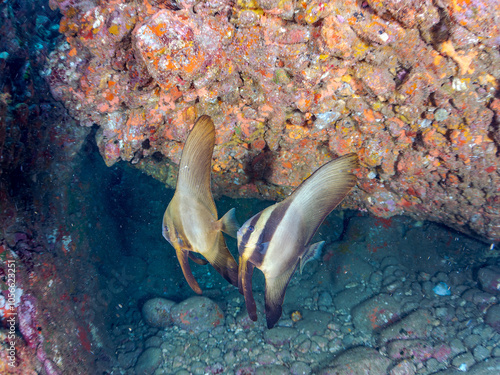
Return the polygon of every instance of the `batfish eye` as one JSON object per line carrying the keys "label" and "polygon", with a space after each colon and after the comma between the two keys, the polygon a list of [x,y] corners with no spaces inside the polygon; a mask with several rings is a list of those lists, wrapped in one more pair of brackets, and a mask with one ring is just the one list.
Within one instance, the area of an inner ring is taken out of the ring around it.
{"label": "batfish eye", "polygon": [[255,229],[254,228],[253,226],[249,226],[248,229],[249,232],[251,232]]}

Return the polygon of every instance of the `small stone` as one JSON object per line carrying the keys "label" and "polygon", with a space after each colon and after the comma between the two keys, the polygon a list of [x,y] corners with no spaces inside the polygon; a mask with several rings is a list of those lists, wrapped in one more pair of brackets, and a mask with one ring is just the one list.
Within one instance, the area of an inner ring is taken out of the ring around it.
{"label": "small stone", "polygon": [[490,350],[481,345],[479,345],[474,348],[473,353],[474,359],[478,362],[480,362],[490,357]]}
{"label": "small stone", "polygon": [[212,348],[209,353],[209,357],[212,359],[217,359],[217,358],[221,357],[222,353],[220,349],[218,348]]}
{"label": "small stone", "polygon": [[330,353],[334,353],[338,352],[342,349],[343,345],[342,341],[340,339],[336,338],[336,339],[331,340],[328,345],[328,350]]}
{"label": "small stone", "polygon": [[370,332],[389,325],[400,318],[401,312],[399,303],[392,297],[386,294],[380,294],[360,304],[352,309],[352,319],[356,328],[364,332]]}
{"label": "small stone", "polygon": [[149,300],[143,305],[142,310],[142,315],[145,321],[149,326],[159,328],[165,328],[172,325],[171,309],[175,304],[175,302],[162,298],[154,298]]}
{"label": "small stone", "polygon": [[157,336],[152,336],[145,341],[145,346],[146,348],[153,347],[160,347],[162,343],[163,342],[161,338]]}
{"label": "small stone", "polygon": [[450,347],[454,355],[466,352],[466,348],[463,344],[459,339],[455,339],[450,342]]}
{"label": "small stone", "polygon": [[457,368],[463,368],[470,369],[470,368],[475,362],[475,361],[472,354],[473,353],[468,352],[461,354],[460,354],[453,359],[452,362],[453,366]]}
{"label": "small stone", "polygon": [[485,322],[499,333],[500,333],[500,304],[498,304],[491,306],[487,311],[485,317]]}
{"label": "small stone", "polygon": [[315,335],[310,339],[315,343],[316,343],[321,350],[326,350],[326,349],[328,346],[328,339],[324,337]]}
{"label": "small stone", "polygon": [[310,350],[311,345],[311,341],[309,339],[306,339],[298,346],[297,350],[302,353],[308,353]]}
{"label": "small stone", "polygon": [[297,361],[298,362],[294,362],[290,369],[290,371],[291,375],[308,375],[312,373],[312,370],[310,366],[303,362]]}
{"label": "small stone", "polygon": [[481,268],[478,272],[478,280],[480,284],[482,289],[486,292],[493,294],[500,295],[500,267],[496,266],[488,266]]}
{"label": "small stone", "polygon": [[205,374],[205,366],[202,362],[198,361],[194,361],[196,362],[192,362],[190,369],[191,371],[194,375],[201,375]]}
{"label": "small stone", "polygon": [[487,361],[483,361],[474,365],[473,366],[468,373],[468,374],[475,375],[496,375],[500,373],[500,358],[493,358]]}
{"label": "small stone", "polygon": [[290,351],[285,349],[281,349],[276,353],[277,357],[281,362],[286,363],[291,363],[294,359],[294,358],[290,352]]}
{"label": "small stone", "polygon": [[277,362],[277,358],[275,354],[271,351],[270,350],[266,350],[257,357],[257,362],[261,365],[268,365],[273,364]]}
{"label": "small stone", "polygon": [[162,361],[162,350],[158,348],[148,348],[140,355],[134,368],[136,374],[146,375],[150,375],[154,373],[154,371],[158,368]]}
{"label": "small stone", "polygon": [[320,311],[304,310],[302,316],[303,314],[303,319],[296,323],[296,328],[299,332],[304,333],[310,336],[317,335],[322,335],[327,328],[333,317],[331,313]]}
{"label": "small stone", "polygon": [[444,363],[440,363],[440,362],[433,358],[431,358],[426,362],[426,366],[428,373],[435,373],[440,370],[446,369],[446,365]]}
{"label": "small stone", "polygon": [[500,358],[500,346],[496,346],[492,351],[492,357]]}
{"label": "small stone", "polygon": [[234,353],[234,351],[230,351],[224,355],[224,362],[229,366],[235,363],[236,361],[236,357]]}
{"label": "small stone", "polygon": [[274,345],[272,346],[278,347],[289,344],[298,334],[297,330],[292,328],[282,327],[278,327],[264,331],[264,341],[269,344]]}
{"label": "small stone", "polygon": [[430,324],[434,319],[428,310],[421,309],[412,313],[400,321],[386,328],[380,332],[379,340],[381,344],[396,339],[423,339],[428,337],[432,328]]}
{"label": "small stone", "polygon": [[122,368],[127,369],[131,367],[137,358],[135,352],[125,352],[123,353],[119,353],[117,357],[118,362]]}
{"label": "small stone", "polygon": [[318,300],[318,305],[321,306],[331,306],[333,303],[333,299],[330,293],[329,293],[325,291],[321,293],[320,294]]}
{"label": "small stone", "polygon": [[481,338],[480,336],[476,334],[471,334],[473,335],[468,335],[464,340],[464,344],[468,349],[472,349],[474,348],[481,343]]}
{"label": "small stone", "polygon": [[280,365],[269,365],[267,366],[263,366],[258,368],[255,372],[256,375],[289,375],[289,369],[284,366]]}
{"label": "small stone", "polygon": [[389,373],[389,375],[414,375],[416,372],[416,367],[411,361],[407,360],[404,360],[400,362],[394,367],[393,367]]}
{"label": "small stone", "polygon": [[318,373],[321,375],[346,374],[362,374],[366,373],[366,369],[370,369],[370,375],[386,375],[388,367],[391,363],[390,359],[379,354],[377,350],[366,347],[354,347],[356,348],[349,349],[337,356],[324,368]]}
{"label": "small stone", "polygon": [[449,114],[448,115],[448,111],[442,108],[440,108],[434,113],[434,117],[436,121],[443,121],[447,119]]}

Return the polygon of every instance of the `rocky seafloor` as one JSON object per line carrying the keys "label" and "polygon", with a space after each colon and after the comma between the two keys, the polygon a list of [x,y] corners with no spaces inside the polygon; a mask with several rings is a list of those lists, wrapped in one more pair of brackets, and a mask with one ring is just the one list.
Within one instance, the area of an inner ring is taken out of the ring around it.
{"label": "rocky seafloor", "polygon": [[205,295],[172,301],[166,296],[138,303],[132,299],[122,305],[112,332],[113,340],[117,344],[116,357],[97,364],[113,374],[404,374],[498,374],[500,370],[500,307],[497,303],[500,295],[500,266],[497,248],[478,242],[443,227],[402,217],[385,220],[348,212],[336,212],[320,232],[323,237],[338,236],[323,253],[322,258],[309,263],[301,274],[297,272],[287,290],[283,315],[276,327],[270,330],[265,327],[263,304],[263,278],[255,275],[259,315],[258,322],[251,322],[246,312],[243,298],[235,287],[218,283],[225,281],[207,267],[198,267],[194,272]]}

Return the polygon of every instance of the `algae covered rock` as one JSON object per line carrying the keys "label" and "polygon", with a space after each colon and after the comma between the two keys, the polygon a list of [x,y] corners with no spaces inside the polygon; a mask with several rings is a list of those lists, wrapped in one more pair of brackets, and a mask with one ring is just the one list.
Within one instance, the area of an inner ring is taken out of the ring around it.
{"label": "algae covered rock", "polygon": [[224,321],[224,314],[218,305],[207,297],[196,296],[187,299],[172,307],[171,314],[174,324],[183,329],[197,333],[210,330],[216,327]]}

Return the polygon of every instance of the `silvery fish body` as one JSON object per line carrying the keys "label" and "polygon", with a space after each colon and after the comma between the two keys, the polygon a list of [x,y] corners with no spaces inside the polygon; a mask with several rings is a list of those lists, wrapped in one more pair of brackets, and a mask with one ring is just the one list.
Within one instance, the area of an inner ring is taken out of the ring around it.
{"label": "silvery fish body", "polygon": [[238,232],[238,249],[240,257],[238,277],[238,286],[244,295],[249,316],[253,320],[257,320],[256,307],[252,291],[252,280],[253,268],[256,267],[262,271],[266,280],[265,301],[266,318],[268,327],[272,328],[281,316],[286,287],[297,267],[302,268],[305,263],[320,252],[324,242],[309,244],[313,236],[325,218],[342,200],[356,183],[356,178],[350,171],[358,166],[357,154],[349,154],[325,164],[301,184],[291,195],[281,202],[267,208],[246,221]]}
{"label": "silvery fish body", "polygon": [[[210,263],[227,281],[236,286],[237,282],[237,264],[227,248],[222,232],[223,231],[235,237],[238,226],[236,222],[233,208],[222,219],[218,219],[216,207],[210,190],[211,165],[212,155],[215,142],[215,128],[209,116],[201,116],[196,122],[189,135],[183,150],[179,168],[179,173],[175,193],[164,214],[162,228],[163,237],[173,246],[185,277],[191,287],[196,293],[201,294],[201,290],[191,271],[188,258],[199,264]],[[206,260],[199,258],[194,254],[201,254]]]}

